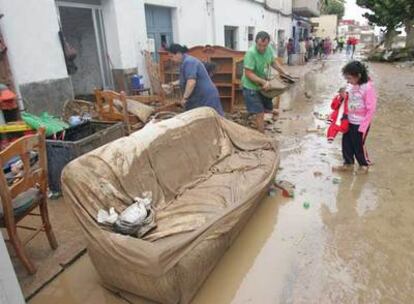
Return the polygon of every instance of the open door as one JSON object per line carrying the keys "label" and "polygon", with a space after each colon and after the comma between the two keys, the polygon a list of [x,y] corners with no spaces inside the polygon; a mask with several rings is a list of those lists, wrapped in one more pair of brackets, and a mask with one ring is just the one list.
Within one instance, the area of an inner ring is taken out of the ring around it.
{"label": "open door", "polygon": [[88,5],[86,4],[57,1],[60,22],[65,39],[68,44],[75,49],[77,54],[74,63],[76,67],[71,73],[72,84],[74,88],[75,96],[85,96],[93,94],[95,88],[110,89],[114,89],[113,80],[107,48],[103,21],[102,8],[98,5]]}

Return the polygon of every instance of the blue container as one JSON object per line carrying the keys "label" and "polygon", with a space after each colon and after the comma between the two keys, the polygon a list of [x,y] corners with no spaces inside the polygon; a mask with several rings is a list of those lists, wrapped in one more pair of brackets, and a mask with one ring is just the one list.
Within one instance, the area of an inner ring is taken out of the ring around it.
{"label": "blue container", "polygon": [[137,90],[141,89],[141,84],[142,76],[140,76],[136,74],[131,77],[131,86],[133,90]]}

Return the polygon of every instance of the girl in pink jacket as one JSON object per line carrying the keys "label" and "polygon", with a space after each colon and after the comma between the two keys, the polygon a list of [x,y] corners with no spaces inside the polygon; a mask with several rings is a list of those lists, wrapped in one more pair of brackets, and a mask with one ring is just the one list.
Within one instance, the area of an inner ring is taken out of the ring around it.
{"label": "girl in pink jacket", "polygon": [[344,165],[333,169],[342,171],[347,170],[353,171],[354,167],[354,163],[356,158],[362,172],[368,172],[368,168],[370,163],[365,145],[371,122],[373,118],[376,109],[377,99],[375,89],[373,83],[368,75],[367,67],[362,63],[358,61],[352,61],[343,68],[342,72],[348,83],[347,91],[349,98],[348,109],[349,131],[343,135],[342,142],[342,152],[344,160]]}

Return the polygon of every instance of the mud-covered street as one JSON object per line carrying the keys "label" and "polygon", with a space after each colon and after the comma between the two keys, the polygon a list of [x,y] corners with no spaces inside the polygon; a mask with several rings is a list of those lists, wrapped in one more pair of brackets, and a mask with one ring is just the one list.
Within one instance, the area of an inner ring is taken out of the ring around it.
{"label": "mud-covered street", "polygon": [[[414,230],[414,208],[412,204],[414,195],[414,136],[412,132],[412,122],[414,111],[414,77],[413,68],[403,68],[381,64],[369,64],[370,71],[377,88],[379,98],[378,110],[370,131],[367,146],[374,165],[368,175],[332,174],[331,167],[341,162],[340,137],[332,144],[328,144],[324,134],[306,133],[307,129],[325,125],[322,121],[315,119],[314,112],[326,114],[332,97],[338,88],[345,84],[340,72],[345,57],[337,56],[321,65],[315,64],[313,71],[307,75],[306,82],[285,96],[281,105],[285,112],[278,123],[282,125],[281,148],[283,153],[282,168],[277,178],[293,182],[296,186],[295,198],[287,200],[278,195],[263,202],[235,244],[224,257],[193,303],[411,303],[414,283],[414,243],[412,237]],[[304,96],[304,88],[309,98]]]}
{"label": "mud-covered street", "polygon": [[[282,163],[277,178],[289,181],[296,185],[294,199],[283,198],[279,192],[263,201],[234,244],[223,257],[193,301],[194,304],[264,303],[412,303],[414,286],[414,242],[412,237],[414,230],[414,207],[412,203],[414,195],[414,136],[412,132],[412,120],[414,116],[414,68],[380,64],[369,64],[370,72],[379,94],[378,110],[371,128],[367,145],[374,165],[368,175],[354,175],[350,173],[332,173],[331,167],[341,163],[340,137],[329,145],[323,131],[317,130],[326,126],[324,121],[318,119],[319,114],[328,114],[331,99],[339,87],[346,85],[340,71],[346,60],[345,56],[335,55],[329,61],[312,63],[312,68],[303,81],[283,96],[281,106],[283,110],[276,124],[282,132],[279,136],[282,154]],[[98,279],[87,256],[83,257],[34,297],[30,303],[125,303],[98,285]]]}

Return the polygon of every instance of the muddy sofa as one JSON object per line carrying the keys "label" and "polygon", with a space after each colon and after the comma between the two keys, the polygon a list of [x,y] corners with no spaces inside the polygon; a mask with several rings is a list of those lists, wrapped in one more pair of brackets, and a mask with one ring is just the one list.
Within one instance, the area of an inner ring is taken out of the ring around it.
{"label": "muddy sofa", "polygon": [[[105,286],[129,299],[140,303],[137,296],[161,303],[189,303],[220,258],[232,243],[267,191],[275,176],[279,163],[278,144],[272,139],[220,117],[211,108],[200,108],[177,116],[171,119],[147,126],[142,130],[97,149],[75,160],[66,167],[62,176],[63,193],[66,202],[70,204],[85,233],[88,243],[88,253]],[[96,216],[99,209],[113,207],[120,212],[132,203],[132,199],[146,191],[152,191],[157,227],[141,239],[121,235],[104,228],[97,223]]]}

